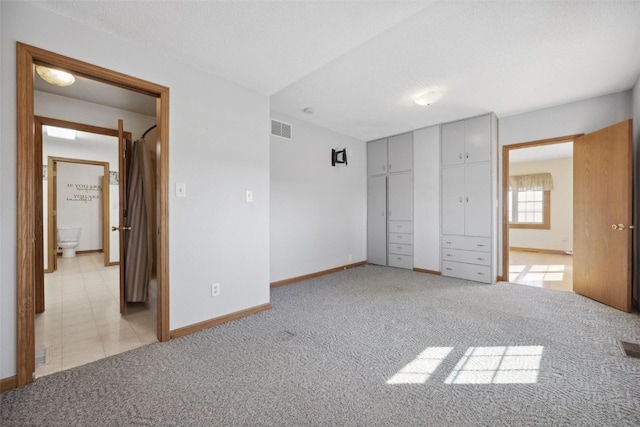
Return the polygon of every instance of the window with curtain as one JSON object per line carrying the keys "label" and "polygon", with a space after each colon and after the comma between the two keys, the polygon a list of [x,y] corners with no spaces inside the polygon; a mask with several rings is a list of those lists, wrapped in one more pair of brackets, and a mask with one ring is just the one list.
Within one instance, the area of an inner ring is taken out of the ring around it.
{"label": "window with curtain", "polygon": [[508,216],[511,228],[550,229],[550,192],[553,188],[553,181],[550,173],[538,173],[540,174],[517,175],[509,177],[508,206]]}

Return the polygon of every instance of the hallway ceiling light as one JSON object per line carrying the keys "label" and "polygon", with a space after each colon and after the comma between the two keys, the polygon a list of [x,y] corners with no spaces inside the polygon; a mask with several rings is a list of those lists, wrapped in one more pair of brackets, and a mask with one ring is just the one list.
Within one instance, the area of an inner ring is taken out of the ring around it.
{"label": "hallway ceiling light", "polygon": [[48,83],[55,86],[62,87],[66,87],[72,85],[75,81],[75,77],[71,74],[67,72],[43,66],[37,65],[36,67],[36,71],[41,78]]}
{"label": "hallway ceiling light", "polygon": [[440,91],[431,90],[429,91],[423,92],[419,94],[414,97],[414,102],[419,105],[423,106],[427,106],[432,104],[439,100],[444,94]]}
{"label": "hallway ceiling light", "polygon": [[76,140],[76,130],[72,129],[63,128],[45,125],[47,135],[51,137],[66,139],[71,140]]}

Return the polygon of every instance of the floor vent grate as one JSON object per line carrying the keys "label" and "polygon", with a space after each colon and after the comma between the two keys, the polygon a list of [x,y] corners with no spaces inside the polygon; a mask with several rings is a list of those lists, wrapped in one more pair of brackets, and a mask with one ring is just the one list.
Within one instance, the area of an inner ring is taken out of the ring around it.
{"label": "floor vent grate", "polygon": [[639,358],[640,358],[640,344],[626,342],[622,341],[618,341],[621,350],[623,354],[624,355],[628,357]]}

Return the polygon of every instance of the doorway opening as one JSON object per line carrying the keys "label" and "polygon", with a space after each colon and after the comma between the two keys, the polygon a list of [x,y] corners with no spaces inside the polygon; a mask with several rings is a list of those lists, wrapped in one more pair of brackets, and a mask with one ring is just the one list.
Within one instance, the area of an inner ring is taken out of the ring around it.
{"label": "doorway opening", "polygon": [[573,139],[579,135],[571,135],[563,137],[503,146],[503,277],[511,283],[568,291],[573,291],[573,172]]}
{"label": "doorway opening", "polygon": [[35,138],[34,91],[34,66],[42,65],[67,71],[76,75],[120,88],[151,96],[156,99],[157,138],[160,148],[157,155],[158,178],[156,190],[158,194],[157,210],[157,254],[155,259],[157,267],[157,315],[156,334],[159,341],[169,340],[168,223],[168,198],[169,192],[168,171],[168,144],[169,88],[21,43],[17,43],[17,120],[18,124],[17,167],[20,178],[17,183],[18,210],[17,231],[17,360],[16,385],[20,386],[31,383],[35,369],[35,337],[36,285],[44,279],[43,259],[42,176],[42,147]]}
{"label": "doorway opening", "polygon": [[[44,267],[45,273],[43,282],[36,284],[35,342],[36,346],[36,378],[78,366],[157,341],[155,296],[157,282],[151,281],[145,302],[129,302],[121,315],[120,300],[124,300],[120,287],[120,233],[109,231],[120,224],[120,193],[127,179],[121,177],[118,129],[109,129],[78,123],[36,116],[36,140],[42,144],[43,182]],[[77,234],[77,243],[72,250],[59,248],[70,243],[59,243],[59,238],[71,233]],[[46,94],[38,91],[36,98],[36,108]],[[55,105],[64,111],[66,102],[60,99]],[[131,132],[124,132],[125,139],[131,140]]]}

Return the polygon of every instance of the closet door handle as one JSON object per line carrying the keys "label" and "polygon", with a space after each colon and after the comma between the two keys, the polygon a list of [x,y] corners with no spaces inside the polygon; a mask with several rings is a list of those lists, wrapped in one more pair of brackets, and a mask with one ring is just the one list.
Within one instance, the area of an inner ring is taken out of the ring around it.
{"label": "closet door handle", "polygon": [[463,199],[461,195],[458,199],[459,203],[462,203],[463,201]]}

